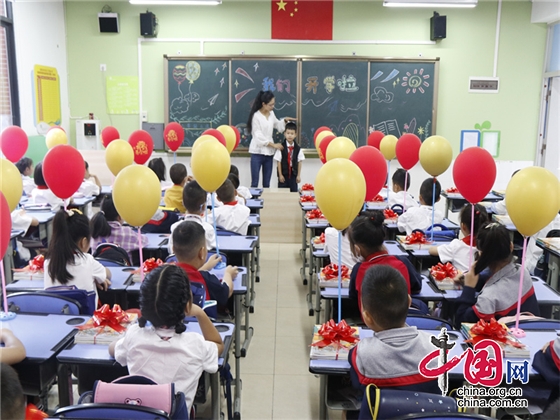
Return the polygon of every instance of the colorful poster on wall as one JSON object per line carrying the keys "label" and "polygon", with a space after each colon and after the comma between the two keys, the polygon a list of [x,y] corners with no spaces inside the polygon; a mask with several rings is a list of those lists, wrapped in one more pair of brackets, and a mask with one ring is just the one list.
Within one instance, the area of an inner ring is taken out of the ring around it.
{"label": "colorful poster on wall", "polygon": [[48,124],[49,126],[60,125],[61,121],[61,112],[60,83],[59,76],[56,68],[39,65],[35,65],[33,73],[35,100],[35,125],[37,126],[42,123]]}
{"label": "colorful poster on wall", "polygon": [[108,76],[106,79],[106,90],[108,110],[107,109],[108,114],[139,114],[139,99],[138,76]]}

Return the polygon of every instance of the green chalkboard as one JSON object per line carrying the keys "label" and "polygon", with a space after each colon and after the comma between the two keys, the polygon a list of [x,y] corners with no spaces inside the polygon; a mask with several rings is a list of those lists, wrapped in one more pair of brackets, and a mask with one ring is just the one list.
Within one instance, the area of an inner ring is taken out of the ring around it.
{"label": "green chalkboard", "polygon": [[185,131],[185,138],[182,147],[191,147],[194,142],[205,130],[229,123],[229,59],[218,59],[206,60],[198,58],[184,59],[174,59],[167,56],[166,85],[166,121],[180,123]]}
{"label": "green chalkboard", "polygon": [[316,129],[321,126],[329,126],[335,135],[348,137],[358,145],[366,144],[367,133],[368,97],[368,61],[350,60],[303,60],[302,64],[301,91],[301,143],[303,148],[314,148],[313,136]]}
{"label": "green chalkboard", "polygon": [[369,132],[376,130],[399,137],[405,133],[414,133],[422,140],[432,135],[435,126],[434,122],[435,112],[434,104],[435,100],[436,70],[436,65],[435,61],[409,62],[370,62]]}
{"label": "green chalkboard", "polygon": [[[275,97],[275,114],[278,119],[287,116],[296,118],[297,112],[297,96],[298,88],[297,69],[298,63],[295,58],[290,60],[278,59],[270,59],[264,60],[256,59],[231,61],[231,124],[237,127],[241,134],[240,147],[249,147],[251,136],[246,129],[249,113],[258,91],[272,91]],[[283,141],[283,135],[275,130],[274,135],[276,142]]]}

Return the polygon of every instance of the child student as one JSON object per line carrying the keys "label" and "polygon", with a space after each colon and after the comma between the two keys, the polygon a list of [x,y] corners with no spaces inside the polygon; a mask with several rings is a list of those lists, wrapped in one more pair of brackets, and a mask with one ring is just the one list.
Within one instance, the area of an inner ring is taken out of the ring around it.
{"label": "child student", "polygon": [[[242,197],[246,200],[252,198],[252,195],[249,188],[241,185],[235,189],[237,189],[237,194]],[[239,171],[237,167],[237,166],[233,165],[230,165],[230,174],[234,174],[239,180],[240,178]]]}
{"label": "child student", "polygon": [[49,189],[43,176],[42,169],[42,163],[38,163],[35,167],[34,174],[34,181],[36,185],[36,188],[32,190],[31,195],[34,204],[39,204],[50,205],[52,211],[57,211],[60,207],[64,207],[64,200],[59,198]]}
{"label": "child student", "polygon": [[388,207],[391,208],[392,206],[397,204],[404,207],[405,203],[407,210],[412,207],[419,207],[418,202],[414,198],[408,191],[409,191],[411,181],[410,174],[407,176],[407,171],[399,167],[395,172],[392,177],[393,191],[390,191],[389,194]]}
{"label": "child student", "polygon": [[235,189],[236,193],[236,198],[237,202],[245,206],[246,202],[246,201],[244,197],[239,194],[238,189],[240,185],[240,182],[238,177],[234,174],[230,173],[227,179],[229,179],[232,183]]}
{"label": "child student", "polygon": [[33,172],[33,160],[27,157],[22,157],[15,165],[18,169],[22,177],[23,188],[23,192],[24,192],[26,196],[30,196],[32,191],[35,187],[35,182],[30,176]]}
{"label": "child student", "polygon": [[[513,245],[506,227],[498,223],[489,223],[480,228],[477,237],[477,246],[480,252],[479,258],[465,275],[463,292],[457,301],[458,305],[455,318],[455,323],[459,328],[462,322],[476,322],[480,319],[488,320],[493,317],[498,319],[504,316],[513,315],[517,312],[518,293],[521,269],[514,261],[513,254]],[[522,291],[521,312],[529,312],[537,316],[539,315],[539,308],[529,272],[525,268]],[[490,275],[477,298],[475,294],[480,272],[489,267]]]}
{"label": "child student", "polygon": [[14,368],[3,362],[0,366],[0,382],[2,383],[2,387],[0,387],[0,412],[3,419],[18,420],[24,420],[26,411],[26,399],[17,373]]}
{"label": "child student", "polygon": [[[204,228],[206,241],[206,246],[208,250],[216,248],[216,237],[214,229],[210,223],[206,222],[204,218],[206,211],[206,200],[207,194],[200,186],[197,181],[189,181],[183,189],[183,203],[186,209],[186,213],[184,217],[184,221],[193,221],[198,223]],[[168,249],[171,255],[173,252],[173,230],[183,221],[181,220],[172,225],[170,229],[171,233],[169,237]]]}
{"label": "child student", "polygon": [[89,165],[87,161],[85,161],[85,172],[83,181],[77,192],[87,197],[90,196],[96,196],[100,194],[101,188],[101,183],[96,175],[89,172]]}
{"label": "child student", "polygon": [[[140,308],[142,315],[137,324],[129,326],[124,337],[109,345],[109,353],[123,366],[127,366],[130,374],[146,376],[161,384],[175,383],[175,390],[184,392],[188,409],[192,407],[199,379],[203,371],[214,373],[218,370],[218,358],[224,348],[220,335],[208,317],[201,308],[193,304],[189,279],[182,268],[172,265],[163,265],[150,272],[141,285],[140,292]],[[194,332],[185,332],[187,328],[183,321],[186,315],[196,317],[202,334]]]}
{"label": "child student", "polygon": [[[28,236],[29,232],[31,227],[36,227],[39,225],[39,221],[29,213],[22,209],[16,209],[11,213],[12,227],[13,230],[20,230],[25,232],[23,236]],[[20,262],[25,262],[29,261],[32,257],[36,255],[34,251],[32,255],[30,250],[23,246],[22,242],[17,239],[17,252]]]}
{"label": "child student", "polygon": [[97,261],[89,253],[91,236],[88,218],[76,210],[66,210],[61,209],[56,214],[53,220],[53,232],[44,263],[44,289],[55,286],[66,285],[70,286],[75,285],[79,289],[90,291],[96,291],[96,287],[106,291],[110,284],[111,272]]}
{"label": "child student", "polygon": [[211,269],[220,261],[220,257],[210,259],[206,264],[208,252],[206,247],[205,232],[203,228],[200,224],[193,221],[183,221],[173,230],[173,251],[178,261],[177,265],[185,271],[190,281],[200,283],[204,285],[206,290],[206,300],[216,300],[219,307],[226,307],[229,298],[233,293],[233,280],[237,275],[238,272],[237,267],[227,266],[224,275],[222,282],[214,275],[204,270]]}
{"label": "child student", "polygon": [[305,158],[302,150],[295,140],[297,133],[297,128],[296,124],[292,122],[288,122],[285,127],[284,135],[286,140],[282,143],[283,149],[277,149],[274,156],[274,160],[277,162],[278,182],[278,188],[290,188],[291,192],[298,192],[298,185],[301,181],[301,177],[302,163]]}
{"label": "child student", "polygon": [[[560,389],[560,336],[557,336],[555,339],[545,344],[541,351],[538,351],[534,356],[532,364],[533,368],[538,371],[548,384],[552,385],[552,392],[549,398],[549,402],[557,400]],[[555,418],[553,417],[542,417],[545,418]]]}
{"label": "child student", "polygon": [[[250,223],[249,216],[250,212],[249,208],[238,203],[235,197],[235,189],[232,182],[228,179],[218,188],[216,192],[218,200],[224,204],[214,209],[216,224],[224,229],[238,233],[246,236],[248,227]],[[208,223],[213,224],[214,217],[211,212],[208,217]]]}
{"label": "child student", "polygon": [[154,158],[148,163],[148,167],[154,172],[160,181],[160,183],[162,190],[172,187],[173,184],[166,180],[166,167],[164,162],[162,158]]}
{"label": "child student", "polygon": [[[435,202],[440,201],[441,187],[440,182],[433,178],[428,178],[421,184],[419,202],[420,200],[420,206],[411,208],[399,217],[397,223],[398,230],[401,232],[406,232],[407,235],[411,234],[413,230],[418,229],[425,231],[427,229],[432,225],[432,206],[431,206],[433,194],[433,185],[435,182]],[[434,217],[434,223],[437,224],[443,222],[443,215],[441,211],[436,209]]]}
{"label": "child student", "polygon": [[[138,235],[130,226],[123,226],[123,220],[119,214],[115,206],[111,195],[106,195],[103,199],[101,205],[101,210],[91,219],[92,249],[95,250],[101,243],[111,243],[117,245],[125,250],[129,255],[130,261],[132,261],[132,251],[139,249],[138,239]],[[141,235],[142,241],[142,248],[148,244],[148,239],[146,235]]]}
{"label": "child student", "polygon": [[[338,264],[338,257],[339,253],[338,242],[338,230],[331,227],[325,228],[325,243],[324,252],[327,253],[332,264]],[[347,228],[342,231],[341,249],[342,254],[341,258],[342,260],[342,264],[346,266],[351,270],[357,262],[359,262],[358,258],[352,252]]]}
{"label": "child student", "polygon": [[184,187],[187,182],[187,178],[188,174],[185,165],[179,163],[171,166],[170,171],[170,177],[174,185],[170,188],[165,191],[164,198],[165,206],[170,208],[177,209],[182,213],[186,211],[185,207],[182,202],[183,190]]}
{"label": "child student", "polygon": [[480,227],[488,222],[488,215],[485,207],[479,204],[475,205],[475,216],[473,221],[471,221],[472,215],[472,204],[467,204],[461,209],[459,217],[461,233],[465,236],[461,239],[455,239],[449,243],[443,245],[430,247],[429,250],[430,255],[439,256],[440,261],[444,263],[449,262],[456,268],[463,272],[467,272],[469,269],[471,229],[472,223],[474,223],[474,236],[473,245],[476,249],[476,237],[479,231]]}

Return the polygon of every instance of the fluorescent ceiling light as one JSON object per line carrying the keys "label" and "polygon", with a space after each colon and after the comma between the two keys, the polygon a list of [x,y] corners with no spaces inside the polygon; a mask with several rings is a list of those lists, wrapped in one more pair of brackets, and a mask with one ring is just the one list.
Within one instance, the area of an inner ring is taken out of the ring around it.
{"label": "fluorescent ceiling light", "polygon": [[383,6],[388,7],[422,8],[432,8],[436,7],[443,8],[472,8],[476,7],[478,0],[384,0]]}
{"label": "fluorescent ceiling light", "polygon": [[222,0],[129,0],[130,4],[139,5],[153,5],[151,6],[160,5],[176,5],[207,6],[220,5],[222,2]]}

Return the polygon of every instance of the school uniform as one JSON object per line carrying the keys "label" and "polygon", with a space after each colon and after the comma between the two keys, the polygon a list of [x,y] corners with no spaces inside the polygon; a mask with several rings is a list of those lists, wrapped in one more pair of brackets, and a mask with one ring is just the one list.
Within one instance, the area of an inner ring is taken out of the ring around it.
{"label": "school uniform", "polygon": [[306,159],[305,158],[302,149],[295,141],[290,144],[285,140],[282,142],[283,150],[276,150],[274,157],[275,162],[281,162],[281,171],[285,181],[283,182],[278,181],[278,188],[290,188],[290,192],[297,192],[298,190],[297,180],[298,172],[298,163]]}
{"label": "school uniform", "polygon": [[251,155],[251,187],[255,188],[258,186],[260,167],[263,166],[263,188],[269,188],[273,164],[273,156],[276,150],[274,147],[267,146],[268,143],[273,142],[273,130],[275,129],[282,133],[285,129],[285,124],[284,119],[278,120],[272,110],[267,118],[259,111],[254,113],[252,120],[252,138],[249,148],[249,152]]}
{"label": "school uniform", "polygon": [[[19,230],[24,231],[24,236],[26,235],[28,230],[32,223],[33,217],[24,211],[25,210],[17,209],[12,212],[11,211],[12,230]],[[21,260],[25,261],[29,261],[31,258],[31,253],[29,249],[24,247],[22,243],[18,240],[16,240],[17,246],[17,251]]]}
{"label": "school uniform", "polygon": [[237,194],[247,200],[252,198],[252,195],[249,188],[244,186],[239,186],[237,189]]}
{"label": "school uniform", "polygon": [[[497,319],[506,316],[516,315],[517,311],[517,306],[519,283],[521,272],[521,267],[513,262],[511,262],[491,276],[486,282],[477,298],[475,288],[465,286],[461,295],[457,302],[458,304],[455,321],[458,328],[462,322],[478,322],[479,319],[489,320],[493,317]],[[525,271],[523,281],[521,304],[521,312],[529,312],[537,316],[539,315],[539,308],[532,282],[531,276],[526,268]]]}
{"label": "school uniform", "polygon": [[501,215],[507,215],[507,209],[505,204],[505,200],[501,200],[493,203],[490,206],[490,208],[494,214]]}
{"label": "school uniform", "polygon": [[99,186],[95,183],[91,181],[87,180],[84,179],[77,192],[85,197],[96,196],[100,195],[100,190]]}
{"label": "school uniform", "polygon": [[[91,239],[91,245],[93,252],[101,243],[109,243],[114,244],[124,249],[129,255],[130,260],[133,260],[131,251],[137,250],[139,249],[138,238],[138,234],[128,226],[123,226],[117,221],[108,221],[108,223],[111,228],[111,234],[107,236],[94,238]],[[141,235],[142,247],[144,247],[149,243],[148,239],[145,235]]]}
{"label": "school uniform", "polygon": [[250,210],[248,207],[241,205],[235,201],[231,202],[223,203],[224,205],[214,209],[214,216],[211,212],[208,216],[208,223],[213,224],[214,218],[215,216],[216,225],[226,230],[235,232],[246,236],[250,222],[249,218]]}
{"label": "school uniform", "polygon": [[560,385],[560,335],[554,340],[550,341],[548,347],[544,352],[539,350],[535,355],[533,359],[532,366],[547,382],[558,388]]}
{"label": "school uniform", "polygon": [[160,186],[162,191],[164,191],[170,188],[174,185],[173,182],[164,180],[163,180],[161,181],[160,182]]}
{"label": "school uniform", "polygon": [[33,204],[37,204],[38,205],[42,204],[49,205],[54,213],[61,207],[64,207],[64,200],[59,198],[47,187],[36,187],[31,194]]}
{"label": "school uniform", "polygon": [[534,235],[530,237],[528,243],[527,247],[526,262],[526,266],[530,273],[534,273],[537,264],[543,253],[543,249],[536,245],[536,238],[545,238],[550,231],[560,229],[560,215],[556,215],[552,222],[540,231]]}
{"label": "school uniform", "polygon": [[30,177],[22,174],[21,177],[22,177],[23,191],[26,196],[31,196],[32,191],[36,188],[36,185],[33,179],[33,178]]}
{"label": "school uniform", "polygon": [[180,391],[185,394],[186,402],[188,409],[192,407],[197,388],[198,382],[203,371],[214,374],[218,369],[218,348],[216,344],[205,340],[201,334],[187,331],[177,335],[174,329],[166,329],[149,326],[142,328],[137,324],[133,324],[127,330],[124,337],[117,341],[115,348],[115,360],[123,366],[127,366],[130,375],[140,375],[145,376],[159,383],[175,383],[175,391]]}
{"label": "school uniform", "polygon": [[191,214],[186,214],[183,219],[173,224],[170,229],[171,233],[169,237],[168,244],[168,249],[170,254],[174,254],[173,245],[173,232],[176,227],[181,223],[185,221],[193,221],[200,224],[205,230],[206,246],[208,250],[215,249],[216,247],[216,235],[213,226],[204,220],[202,216]]}
{"label": "school uniform", "polygon": [[178,262],[176,265],[182,268],[191,282],[195,282],[204,285],[206,292],[206,300],[216,300],[219,306],[224,307],[227,305],[229,297],[229,287],[225,282],[221,282],[216,276],[207,271],[200,271],[194,267],[186,263]]}
{"label": "school uniform", "polygon": [[[398,218],[397,225],[399,232],[406,232],[407,235],[411,234],[413,230],[418,229],[425,231],[432,226],[432,206],[425,205],[421,205],[418,207],[414,207],[409,209]],[[439,210],[435,209],[434,222],[435,224],[442,223],[443,219],[443,213]]]}
{"label": "school uniform", "polygon": [[186,209],[183,204],[182,197],[183,199],[183,186],[179,185],[173,185],[172,187],[166,190],[164,196],[164,200],[165,206],[169,208],[178,209],[181,213],[185,213]]}
{"label": "school uniform", "polygon": [[[453,239],[450,243],[438,246],[437,248],[440,261],[444,263],[450,262],[454,267],[463,272],[468,272],[470,268],[469,263],[471,253],[470,240],[470,235],[461,239]],[[473,257],[471,264],[474,262],[474,253],[476,250],[476,240],[473,241]]]}
{"label": "school uniform", "polygon": [[[329,254],[330,263],[338,264],[339,249],[338,248],[338,231],[334,228],[330,227],[325,229],[325,243],[324,252]],[[341,242],[342,264],[346,266],[351,270],[358,261],[358,259],[352,254],[348,235],[342,235]]]}
{"label": "school uniform", "polygon": [[410,193],[403,191],[396,192],[390,191],[389,192],[388,207],[390,208],[397,204],[404,207],[406,203],[406,209],[414,207],[419,207],[419,203],[415,199]]}

